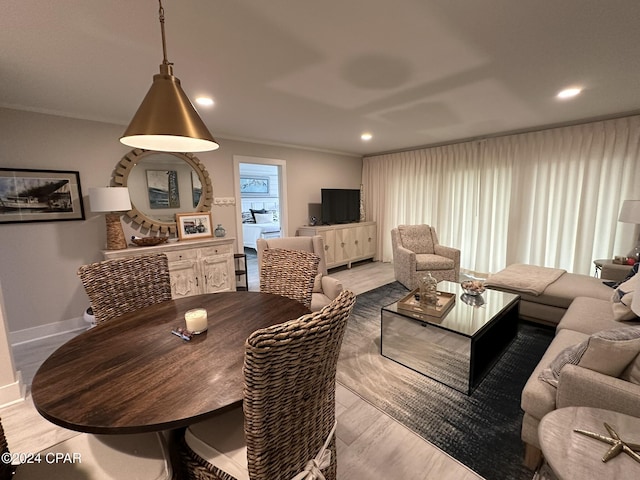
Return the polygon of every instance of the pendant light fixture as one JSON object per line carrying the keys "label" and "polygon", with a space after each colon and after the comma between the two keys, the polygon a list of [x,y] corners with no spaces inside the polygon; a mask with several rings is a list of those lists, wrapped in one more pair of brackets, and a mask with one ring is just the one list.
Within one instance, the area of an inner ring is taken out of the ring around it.
{"label": "pendant light fixture", "polygon": [[153,82],[147,94],[120,140],[124,144],[131,147],[149,150],[172,152],[197,152],[208,151],[218,149],[219,145],[210,133],[181,87],[180,80],[173,75],[173,64],[167,61],[164,21],[164,10],[159,0],[159,17],[161,29],[163,54],[163,61],[160,67],[160,74],[153,75]]}

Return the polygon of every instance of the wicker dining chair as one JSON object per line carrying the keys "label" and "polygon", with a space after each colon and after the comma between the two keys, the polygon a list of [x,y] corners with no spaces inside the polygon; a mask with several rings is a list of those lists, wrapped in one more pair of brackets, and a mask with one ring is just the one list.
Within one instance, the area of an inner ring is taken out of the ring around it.
{"label": "wicker dining chair", "polygon": [[262,254],[262,263],[260,267],[260,292],[277,294],[297,300],[310,309],[314,282],[318,272],[319,256],[313,253],[305,251],[282,249],[275,248],[266,250]]}
{"label": "wicker dining chair", "polygon": [[168,264],[168,260],[165,254],[150,254],[117,259],[112,259],[82,266],[77,271],[90,301],[96,323],[102,322],[139,309],[171,299],[171,287]]}
{"label": "wicker dining chair", "polygon": [[13,475],[13,467],[10,462],[5,461],[5,457],[8,452],[9,454],[8,444],[4,432],[2,425],[1,418],[0,420],[0,456],[1,454],[3,459],[0,463],[0,480],[10,480]]}
{"label": "wicker dining chair", "polygon": [[[147,433],[124,435],[102,435],[78,434],[43,451],[29,453],[32,462],[14,466],[4,456],[0,462],[0,480],[119,480],[125,478],[134,478],[140,480],[175,480],[174,474],[167,445],[161,433]],[[0,453],[7,455],[11,458],[7,440],[0,420]],[[18,460],[26,455],[16,453]]]}
{"label": "wicker dining chair", "polygon": [[318,311],[329,303],[338,296],[343,289],[342,283],[336,278],[329,276],[326,265],[324,239],[319,235],[309,236],[281,237],[265,239],[266,238],[260,238],[256,240],[258,263],[260,267],[264,251],[275,248],[281,248],[291,250],[298,250],[312,252],[319,256],[318,274],[315,278],[310,310],[313,311]]}
{"label": "wicker dining chair", "polygon": [[193,480],[289,480],[305,471],[310,475],[303,478],[318,478],[318,469],[327,480],[335,480],[337,468],[335,441],[335,382],[337,362],[347,321],[355,303],[355,295],[346,289],[330,304],[321,310],[284,323],[256,331],[246,340],[244,367],[244,397],[242,406],[190,426],[179,444],[184,477]]}

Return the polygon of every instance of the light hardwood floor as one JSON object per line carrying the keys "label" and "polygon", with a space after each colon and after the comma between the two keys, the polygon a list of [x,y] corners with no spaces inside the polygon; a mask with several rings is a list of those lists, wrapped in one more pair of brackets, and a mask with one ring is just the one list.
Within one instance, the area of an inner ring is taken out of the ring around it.
{"label": "light hardwood floor", "polygon": [[[388,480],[392,479],[415,480],[473,480],[482,478],[428,442],[424,440],[343,386],[338,383],[336,394],[338,469],[338,480]],[[10,448],[13,452],[35,452],[51,446],[78,433],[54,426],[38,414],[29,395],[25,401],[0,409],[0,413]],[[345,287],[358,294],[388,283],[394,280],[392,265],[378,262],[364,262],[349,269],[344,268],[330,271],[330,275],[339,278]],[[14,347],[14,356],[17,367],[22,372],[24,380],[29,383],[41,362],[60,345],[78,333],[73,332]]]}

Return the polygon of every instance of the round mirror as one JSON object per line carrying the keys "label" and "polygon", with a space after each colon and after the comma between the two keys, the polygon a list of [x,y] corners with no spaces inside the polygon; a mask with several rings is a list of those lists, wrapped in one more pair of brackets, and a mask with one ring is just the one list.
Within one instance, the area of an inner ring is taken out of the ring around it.
{"label": "round mirror", "polygon": [[176,233],[175,213],[182,213],[210,211],[213,199],[212,185],[207,171],[197,157],[189,153],[171,153],[134,149],[124,156],[116,166],[112,179],[112,186],[128,186],[132,209],[125,214],[135,223],[154,232],[167,233]]}

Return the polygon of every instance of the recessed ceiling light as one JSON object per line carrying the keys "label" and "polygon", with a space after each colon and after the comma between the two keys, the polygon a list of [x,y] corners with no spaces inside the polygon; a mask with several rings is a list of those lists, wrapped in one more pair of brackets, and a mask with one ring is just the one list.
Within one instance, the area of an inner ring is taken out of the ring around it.
{"label": "recessed ceiling light", "polygon": [[364,141],[368,141],[372,139],[372,134],[370,133],[364,133],[361,135],[361,139]]}
{"label": "recessed ceiling light", "polygon": [[561,91],[557,94],[557,97],[563,99],[570,98],[575,96],[581,93],[582,89],[578,87],[571,87],[573,88],[568,88]]}
{"label": "recessed ceiling light", "polygon": [[199,105],[204,106],[212,106],[214,103],[213,99],[212,99],[208,97],[199,97],[195,100]]}

